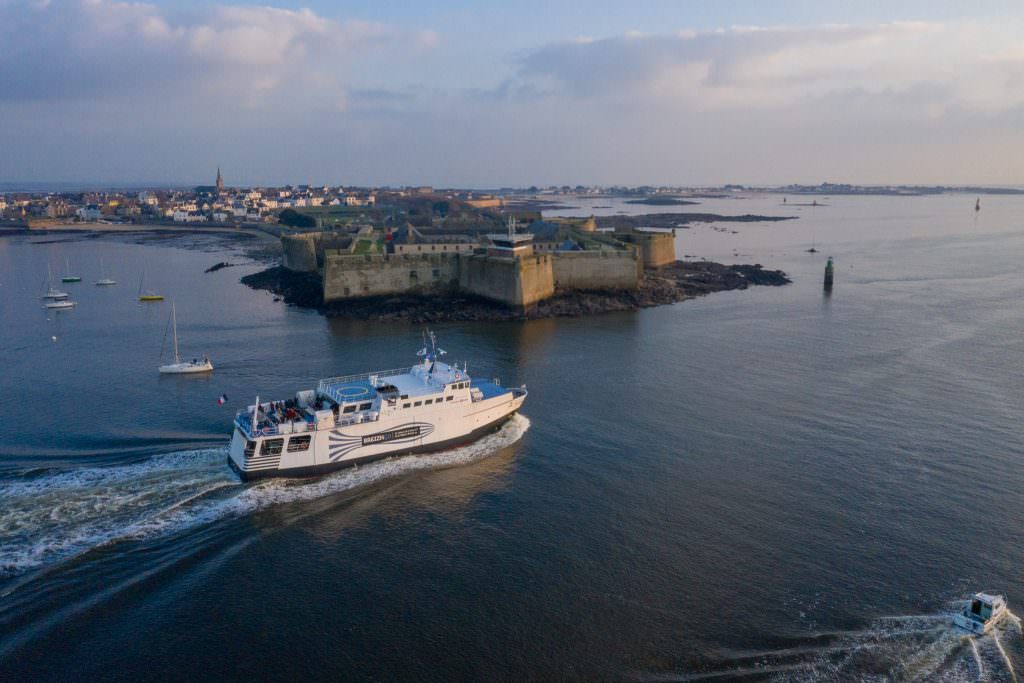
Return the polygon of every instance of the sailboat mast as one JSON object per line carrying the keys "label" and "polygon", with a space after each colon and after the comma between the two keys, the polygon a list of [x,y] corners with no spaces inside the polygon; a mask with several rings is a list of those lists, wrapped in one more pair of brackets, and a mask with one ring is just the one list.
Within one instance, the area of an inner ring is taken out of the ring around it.
{"label": "sailboat mast", "polygon": [[172,324],[174,345],[175,359],[175,363],[180,363],[180,358],[178,348],[178,342],[176,330],[176,317],[175,306],[172,301]]}

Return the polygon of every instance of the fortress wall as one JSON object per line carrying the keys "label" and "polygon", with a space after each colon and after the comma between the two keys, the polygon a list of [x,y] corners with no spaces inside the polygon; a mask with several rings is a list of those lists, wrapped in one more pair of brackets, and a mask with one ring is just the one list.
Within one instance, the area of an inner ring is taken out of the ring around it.
{"label": "fortress wall", "polygon": [[528,309],[534,306],[538,302],[554,295],[553,257],[549,254],[534,254],[517,259],[519,267],[517,301],[514,306],[524,309]]}
{"label": "fortress wall", "polygon": [[518,268],[515,259],[506,259],[492,258],[480,255],[462,257],[459,279],[459,288],[473,294],[509,305],[514,305],[514,291],[518,288],[517,281]]}
{"label": "fortress wall", "polygon": [[674,263],[677,259],[675,241],[675,229],[670,232],[658,233],[647,233],[641,247],[642,254],[645,267],[654,268]]}
{"label": "fortress wall", "polygon": [[448,287],[459,280],[459,257],[454,254],[394,255],[329,255],[325,257],[323,281],[325,303],[351,298],[386,295],[407,292],[424,292],[434,289]]}
{"label": "fortress wall", "polygon": [[636,245],[641,254],[644,268],[656,268],[673,263],[677,260],[675,242],[675,229],[670,231],[660,232],[630,231],[626,232],[616,232],[615,237],[621,241]]}
{"label": "fortress wall", "polygon": [[554,287],[560,291],[578,289],[635,289],[638,285],[642,270],[642,262],[634,249],[623,251],[559,252],[553,255],[553,267]]}
{"label": "fortress wall", "polygon": [[459,278],[459,287],[466,291],[498,302],[514,308],[525,309],[554,294],[554,286],[551,255],[535,254],[514,259],[510,258],[479,256],[463,257]]}
{"label": "fortress wall", "polygon": [[282,254],[282,266],[287,269],[298,272],[316,272],[318,268],[316,249],[317,245],[317,233],[303,233],[294,235],[285,235],[281,236]]}

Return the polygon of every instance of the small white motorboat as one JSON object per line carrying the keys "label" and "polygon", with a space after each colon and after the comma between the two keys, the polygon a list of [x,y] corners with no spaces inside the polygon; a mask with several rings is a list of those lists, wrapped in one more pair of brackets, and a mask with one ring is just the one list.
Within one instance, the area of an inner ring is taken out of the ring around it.
{"label": "small white motorboat", "polygon": [[70,309],[76,305],[74,302],[64,299],[49,301],[44,304],[45,308],[57,310]]}
{"label": "small white motorboat", "polygon": [[178,343],[176,328],[176,314],[174,305],[172,301],[172,316],[171,318],[173,330],[174,348],[175,362],[170,364],[162,365],[158,367],[160,374],[187,374],[212,372],[213,368],[212,364],[208,357],[204,356],[200,359],[194,358],[188,361],[182,361],[179,354]]}
{"label": "small white motorboat", "polygon": [[953,620],[955,625],[963,629],[979,635],[987,633],[990,629],[1002,620],[1008,612],[1005,596],[980,592],[974,594],[962,612],[955,615]]}

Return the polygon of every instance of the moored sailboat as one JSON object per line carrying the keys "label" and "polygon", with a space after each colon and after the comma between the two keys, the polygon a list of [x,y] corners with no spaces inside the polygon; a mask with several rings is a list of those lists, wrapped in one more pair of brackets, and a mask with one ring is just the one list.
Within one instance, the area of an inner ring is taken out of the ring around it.
{"label": "moored sailboat", "polygon": [[43,295],[43,299],[55,301],[65,300],[69,298],[69,294],[65,292],[56,289],[53,285],[53,280],[52,269],[48,264],[48,287],[47,292]]}
{"label": "moored sailboat", "polygon": [[165,297],[163,295],[157,294],[149,290],[143,290],[144,276],[144,271],[140,277],[140,281],[138,293],[138,300],[144,302],[162,301]]}
{"label": "moored sailboat", "polygon": [[72,275],[69,263],[69,259],[65,256],[66,273],[61,279],[62,282],[68,283],[81,282],[81,276]]}
{"label": "moored sailboat", "polygon": [[172,314],[171,318],[173,333],[174,354],[175,362],[173,363],[159,366],[159,372],[162,374],[188,374],[210,372],[214,369],[208,357],[204,355],[201,360],[196,358],[183,362],[180,357],[176,327],[176,313],[174,305],[172,301]]}
{"label": "moored sailboat", "polygon": [[100,286],[108,286],[115,285],[118,283],[116,281],[106,276],[106,274],[102,258],[100,260],[101,278],[95,282],[95,285]]}

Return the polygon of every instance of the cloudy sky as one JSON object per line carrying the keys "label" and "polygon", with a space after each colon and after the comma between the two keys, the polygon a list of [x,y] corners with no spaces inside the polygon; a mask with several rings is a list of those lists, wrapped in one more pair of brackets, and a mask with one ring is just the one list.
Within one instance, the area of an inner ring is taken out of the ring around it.
{"label": "cloudy sky", "polygon": [[219,162],[229,184],[288,183],[399,184],[482,187],[536,184],[681,184],[822,182],[1024,184],[1024,5],[1018,0],[957,2],[687,1],[611,2],[408,0],[338,2],[269,0],[273,5],[92,0],[0,0],[0,182],[33,181],[163,183],[210,182]]}

